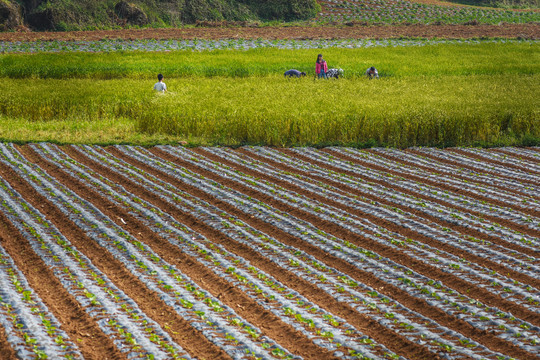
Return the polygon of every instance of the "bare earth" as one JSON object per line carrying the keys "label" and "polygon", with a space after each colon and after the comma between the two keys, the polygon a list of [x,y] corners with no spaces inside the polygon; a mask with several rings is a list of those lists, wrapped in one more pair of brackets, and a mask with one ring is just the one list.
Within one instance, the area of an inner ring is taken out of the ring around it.
{"label": "bare earth", "polygon": [[502,25],[409,25],[391,26],[387,25],[375,26],[365,26],[357,25],[351,26],[329,27],[206,27],[163,29],[130,29],[95,31],[59,32],[10,32],[0,33],[0,41],[37,41],[68,40],[72,41],[114,39],[232,39],[236,38],[251,39],[315,39],[388,38],[407,37],[440,38],[454,39],[463,38],[492,37],[540,39],[540,24],[504,24]]}

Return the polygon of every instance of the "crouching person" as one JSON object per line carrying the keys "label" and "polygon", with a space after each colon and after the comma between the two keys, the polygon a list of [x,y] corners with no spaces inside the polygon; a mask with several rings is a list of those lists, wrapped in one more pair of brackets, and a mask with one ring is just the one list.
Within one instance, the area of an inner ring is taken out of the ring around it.
{"label": "crouching person", "polygon": [[379,77],[378,72],[376,68],[372,66],[366,70],[366,76],[370,79],[376,78],[377,80]]}
{"label": "crouching person", "polygon": [[284,74],[285,77],[296,77],[298,78],[306,76],[306,74],[305,72],[301,72],[295,69],[293,69],[286,71]]}
{"label": "crouching person", "polygon": [[339,68],[332,68],[328,70],[326,74],[328,78],[332,78],[339,79],[339,77],[343,77],[344,72],[343,69]]}

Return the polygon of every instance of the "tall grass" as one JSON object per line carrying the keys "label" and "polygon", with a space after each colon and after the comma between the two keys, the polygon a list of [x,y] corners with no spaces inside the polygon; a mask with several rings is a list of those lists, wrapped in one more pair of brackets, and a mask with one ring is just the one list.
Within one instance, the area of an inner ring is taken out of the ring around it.
{"label": "tall grass", "polygon": [[[302,145],[361,145],[369,143],[399,147],[414,146],[451,146],[458,145],[518,143],[523,139],[540,138],[539,75],[474,75],[464,76],[385,78],[378,81],[363,79],[345,79],[338,81],[315,81],[311,79],[284,79],[280,76],[256,78],[230,78],[224,77],[175,79],[168,82],[170,93],[157,95],[151,91],[152,82],[137,80],[34,80],[23,82],[6,78],[0,85],[0,114],[6,118],[21,119],[41,124],[61,120],[67,123],[101,123],[108,127],[114,120],[120,123],[133,122],[130,132],[159,138],[164,135],[193,143],[233,145],[250,144],[262,144],[279,146]],[[107,139],[106,129],[101,130],[94,142],[120,141],[116,138]]]}
{"label": "tall grass", "polygon": [[[310,69],[317,53],[312,50],[273,50],[159,53],[34,55],[2,56],[0,71],[6,76],[0,80],[0,139],[12,141],[41,141],[103,143],[131,143],[148,144],[187,141],[192,144],[225,145],[258,144],[281,146],[300,145],[385,145],[398,147],[428,146],[540,144],[540,54],[534,44],[444,45],[407,48],[383,48],[354,50],[328,49],[323,52],[331,65],[337,65],[357,75],[338,80],[316,81],[311,77],[286,80],[281,74],[287,68]],[[156,94],[151,89],[157,71],[165,73],[169,94]],[[359,75],[371,64],[377,65],[383,77],[370,81]],[[187,68],[191,69],[188,76],[178,76]],[[235,73],[239,69],[248,72],[246,76]]]}

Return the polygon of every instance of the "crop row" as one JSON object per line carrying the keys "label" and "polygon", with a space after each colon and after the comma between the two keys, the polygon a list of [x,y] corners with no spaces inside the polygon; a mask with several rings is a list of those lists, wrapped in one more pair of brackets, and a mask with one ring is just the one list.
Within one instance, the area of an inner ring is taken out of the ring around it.
{"label": "crop row", "polygon": [[200,51],[233,50],[244,50],[264,48],[286,49],[290,50],[295,49],[360,48],[383,47],[399,47],[420,46],[442,44],[465,44],[490,43],[514,43],[514,42],[535,44],[536,40],[514,39],[502,39],[417,39],[413,40],[401,39],[329,39],[295,40],[240,39],[216,40],[197,39],[193,40],[133,40],[111,39],[96,41],[53,41],[17,42],[0,41],[0,53],[73,52],[104,52],[127,51],[149,51],[156,52],[183,50]]}
{"label": "crop row", "polygon": [[459,23],[484,23],[495,24],[500,22],[517,23],[535,22],[540,19],[539,13],[532,11],[521,11],[486,9],[475,7],[453,6],[442,6],[403,0],[388,1],[384,0],[326,0],[321,2],[323,10],[318,17],[319,21],[361,21],[371,23],[383,23],[387,24],[404,23]]}
{"label": "crop row", "polygon": [[[21,147],[6,143],[0,146],[0,172],[2,176],[0,220],[15,229],[22,239],[61,283],[62,291],[72,296],[127,358],[186,358],[203,356],[191,344],[196,338],[178,336],[170,326],[175,322],[184,322],[209,343],[229,358],[303,358],[315,353],[341,358],[409,358],[413,357],[494,359],[533,358],[540,344],[538,282],[539,172],[537,149],[510,149],[498,151],[459,149],[450,151],[415,149],[405,152],[377,149],[366,151],[343,148],[279,150],[259,147],[190,149],[166,146],[150,149],[128,146],[102,147],[38,144]],[[24,356],[33,353],[43,358],[84,358],[77,340],[61,330],[63,326],[44,294],[31,288],[7,239],[0,242],[0,280],[2,284],[0,322],[7,334],[7,344]],[[155,295],[171,310],[168,322],[149,310],[138,295],[97,259],[108,256],[129,277]],[[98,253],[92,253],[84,242],[94,243]]]}

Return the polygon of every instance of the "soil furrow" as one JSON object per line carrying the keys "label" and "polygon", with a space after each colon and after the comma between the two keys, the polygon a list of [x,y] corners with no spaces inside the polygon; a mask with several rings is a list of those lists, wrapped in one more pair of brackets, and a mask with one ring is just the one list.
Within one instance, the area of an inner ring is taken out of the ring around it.
{"label": "soil furrow", "polygon": [[0,326],[0,359],[16,359],[16,352],[14,348],[12,347],[8,341],[6,329],[1,325]]}
{"label": "soil furrow", "polygon": [[[525,208],[486,196],[479,195],[462,188],[447,184],[436,182],[423,177],[403,173],[382,167],[374,164],[370,164],[344,154],[339,153],[328,149],[323,149],[323,151],[342,160],[349,161],[362,166],[380,171],[385,172],[411,180],[429,185],[443,190],[447,190],[457,194],[465,195],[472,198],[494,204],[502,207],[506,207],[523,213],[537,217],[540,217],[540,211]],[[316,164],[324,168],[350,175],[362,178],[362,175],[358,173],[342,169],[318,160],[313,160],[295,152],[286,149],[282,149],[283,152],[304,161],[308,161]],[[365,180],[376,182],[371,179],[367,179]],[[406,193],[403,189],[399,191]]]}
{"label": "soil furrow", "polygon": [[[111,338],[104,333],[92,317],[86,313],[79,303],[62,285],[53,272],[33,250],[29,242],[22,236],[14,225],[6,218],[4,214],[0,212],[0,244],[9,254],[17,266],[24,274],[29,284],[60,323],[62,328],[77,346],[85,358],[92,359],[128,359],[116,347]],[[0,165],[0,176],[6,179],[4,165]]]}
{"label": "soil furrow", "polygon": [[540,166],[540,159],[523,154],[519,154],[508,151],[502,148],[492,148],[491,151],[514,158],[518,160],[522,159],[534,163],[539,166]]}
{"label": "soil furrow", "polygon": [[[205,200],[235,216],[252,226],[274,237],[288,245],[294,246],[312,255],[329,265],[372,287],[379,289],[381,293],[393,298],[411,309],[433,319],[439,323],[460,332],[497,351],[507,352],[516,347],[484,331],[481,335],[479,331],[463,321],[450,316],[439,309],[429,306],[425,301],[414,298],[405,292],[378,279],[369,273],[354,267],[346,261],[333,256],[320,249],[293,236],[272,225],[251,216],[230,205],[212,197],[197,189],[191,189],[168,175],[161,173],[159,177]],[[174,162],[221,184],[242,192],[247,195],[260,199],[266,203],[290,214],[316,224],[320,228],[365,248],[381,253],[395,261],[415,270],[429,277],[434,277],[453,288],[461,292],[466,293],[474,291],[476,298],[485,303],[492,304],[533,322],[540,323],[538,315],[520,306],[502,299],[495,295],[474,286],[456,277],[411,258],[379,244],[374,244],[368,239],[360,239],[358,235],[350,233],[345,229],[306,213],[279,203],[271,197],[266,197],[260,193],[204,170],[186,163],[183,160],[157,149],[150,150],[166,160]],[[134,165],[141,167],[142,163],[134,161]],[[523,356],[530,357],[527,352],[523,352]],[[151,170],[145,167],[146,172]]]}
{"label": "soil furrow", "polygon": [[[314,285],[282,268],[277,267],[276,264],[244,244],[239,243],[200,221],[189,213],[181,212],[175,207],[139,185],[132,183],[124,177],[114,174],[102,167],[99,172],[111,179],[123,184],[129,184],[131,190],[135,194],[170,214],[178,221],[188,226],[215,243],[223,245],[226,249],[248,260],[255,266],[271,275],[288,287],[297,291],[310,300],[325,309],[343,318],[353,326],[395,352],[413,359],[426,358],[437,359],[438,357],[416,344],[405,339],[363,314],[359,313],[348,304],[337,301]],[[116,157],[136,166],[182,190],[187,192],[219,207],[212,198],[200,190],[185,184],[138,161],[130,158],[113,148],[107,150]],[[270,236],[278,235],[279,230],[261,221],[251,219],[260,226],[254,226]],[[365,276],[375,279],[373,287],[380,289],[388,284],[374,278],[371,274],[365,273]],[[317,248],[317,258],[327,261],[329,255]],[[426,302],[415,299],[411,300],[420,302],[422,306],[426,306]],[[340,258],[330,257],[344,263]],[[404,293],[399,289],[395,288],[398,293]],[[286,234],[289,239],[297,239]]]}
{"label": "soil furrow", "polygon": [[[118,260],[113,255],[90,238],[52,203],[41,195],[23,180],[14,171],[8,171],[9,179],[20,179],[16,182],[10,181],[17,191],[21,191],[32,205],[39,209],[54,226],[71,241],[74,246],[82,253],[120,289],[135,302],[144,313],[158,323],[171,337],[175,341],[194,357],[213,359],[227,359],[231,358],[221,349],[212,343],[199,331],[194,328],[161,299],[159,295],[147,287]],[[25,158],[48,172],[54,169],[38,156],[33,151],[29,146],[17,147]],[[79,182],[71,178],[73,188]]]}
{"label": "soil furrow", "polygon": [[[229,166],[236,167],[249,174],[267,180],[301,194],[341,209],[371,221],[403,235],[425,243],[436,248],[443,250],[478,264],[481,264],[506,276],[514,276],[525,283],[535,286],[540,286],[539,280],[518,272],[513,269],[490,260],[473,254],[465,250],[459,249],[447,244],[433,240],[406,228],[397,225],[383,219],[325,198],[319,195],[268,175],[245,168],[218,157],[212,158],[211,154],[208,154],[210,159],[218,160]],[[464,233],[491,241],[500,245],[509,247],[519,251],[523,249],[525,254],[532,256],[538,255],[532,250],[525,248],[493,238],[479,232],[468,229],[463,229],[454,225],[443,223],[446,226],[455,228]],[[267,163],[270,163],[285,170],[299,174],[306,175],[316,178],[315,176],[278,163],[274,163],[270,160],[266,159]],[[330,182],[323,178],[319,178],[323,182],[343,188],[344,186],[339,184]],[[369,197],[377,202],[388,203],[384,199],[373,197]],[[424,217],[435,222],[440,223],[437,219],[426,216]],[[393,205],[409,212],[410,209],[397,205]],[[253,156],[254,159],[263,160],[263,158],[257,158],[257,156]],[[423,216],[424,214],[416,212],[416,215]],[[296,210],[290,210],[287,212],[291,213]],[[254,154],[248,153],[249,157]],[[363,241],[361,246],[366,245]]]}
{"label": "soil furrow", "polygon": [[[148,245],[162,258],[175,266],[203,288],[208,291],[225,304],[232,308],[243,318],[261,329],[263,334],[273,339],[294,353],[301,354],[308,357],[318,356],[325,359],[330,359],[334,358],[331,353],[319,347],[301,333],[288,324],[284,323],[278,316],[265,309],[241,291],[217,275],[203,264],[189,256],[147,227],[125,209],[110,201],[58,168],[54,169],[55,165],[47,164],[60,182],[76,191],[79,196],[91,202],[101,211],[119,225],[132,234],[137,234],[138,240]],[[70,148],[64,147],[64,151],[71,157],[95,170],[102,175],[123,185],[135,194],[142,189],[137,185],[116,174],[107,172],[104,166],[89,159]],[[178,210],[170,209],[172,214]]]}
{"label": "soil furrow", "polygon": [[134,40],[139,39],[217,39],[305,39],[359,39],[363,38],[378,39],[409,37],[445,38],[456,39],[488,37],[522,38],[535,39],[539,38],[540,27],[537,23],[492,25],[488,24],[469,25],[447,24],[428,24],[385,25],[323,26],[237,26],[233,23],[216,23],[217,27],[190,27],[159,29],[122,29],[93,31],[51,32],[0,32],[0,41],[53,41],[57,40],[68,41],[90,41],[116,39]]}
{"label": "soil furrow", "polygon": [[[540,172],[535,171],[515,164],[510,164],[487,157],[480,154],[464,151],[461,149],[455,148],[446,149],[448,152],[457,154],[463,156],[482,161],[483,163],[487,163],[496,165],[521,171],[529,175],[534,176],[540,176]],[[540,185],[540,181],[536,181],[524,180],[522,179],[521,181],[534,184],[536,185]]]}
{"label": "soil furrow", "polygon": [[[398,208],[402,210],[438,224],[452,229],[464,234],[480,239],[494,243],[503,247],[517,251],[532,257],[536,257],[538,253],[533,250],[514,244],[467,227],[448,222],[434,217],[426,213],[409,208],[403,205],[397,204],[383,198],[360,191],[351,187],[345,183],[341,183],[288,166],[256,155],[239,149],[238,151],[257,160],[261,161],[265,160],[269,164],[279,169],[305,176],[335,187],[342,191],[341,195],[355,194],[386,205]],[[306,192],[310,197],[339,208],[353,213],[359,216],[373,220],[382,221],[395,228],[395,225],[372,215],[349,207],[300,188],[278,178],[245,167],[241,167],[242,171],[248,174],[268,180],[278,185],[282,186],[286,185],[297,192]],[[491,269],[496,269],[502,273],[507,274],[515,271],[495,262],[490,261],[466,251],[441,242],[435,242],[431,239],[427,239],[416,233],[410,230],[399,227],[399,232],[404,231],[426,240],[430,245],[462,257],[474,262],[479,262],[489,264]],[[420,197],[426,200],[431,200],[410,190],[403,189],[379,182],[380,184],[399,192],[414,196]],[[228,165],[239,167],[236,164],[227,162],[227,160],[220,157],[219,160]],[[439,204],[449,207],[452,205],[440,200]],[[508,221],[499,221],[500,224],[507,225]]]}
{"label": "soil furrow", "polygon": [[[482,172],[486,175],[495,176],[500,178],[504,178],[509,180],[516,181],[516,179],[505,176],[497,172],[495,172],[485,169],[480,170],[472,166],[450,159],[439,158],[439,157],[412,149],[407,149],[403,151],[409,152],[413,154],[425,157],[440,162],[452,165],[458,168],[462,168],[470,170],[476,172]],[[498,205],[498,200],[492,198],[486,197],[480,195],[472,194],[463,189],[462,188],[459,192],[475,198],[483,200],[487,202],[492,202]],[[502,203],[501,207],[502,206],[506,206],[522,212],[527,212],[522,208],[516,207],[510,204]],[[540,212],[534,211],[531,215],[539,216]],[[529,182],[523,181],[520,178],[519,182],[530,184]]]}
{"label": "soil furrow", "polygon": [[[208,178],[272,205],[280,210],[305,220],[338,237],[379,253],[409,268],[411,264],[422,265],[421,268],[410,267],[428,277],[435,275],[431,270],[436,270],[437,276],[449,280],[446,284],[456,290],[474,293],[476,298],[482,301],[495,302],[499,308],[512,312],[518,311],[529,320],[540,321],[540,316],[512,302],[505,300],[486,290],[477,287],[456,277],[405,255],[398,251],[376,243],[371,247],[372,240],[362,238],[344,229],[336,229],[338,226],[310,214],[275,201],[272,197],[202,169],[193,166],[189,168]],[[387,221],[345,206],[296,186],[260,173],[254,172],[202,150],[194,150],[206,156],[211,160],[218,161],[232,167],[269,181],[301,194],[366,218],[377,224],[403,235],[450,252],[456,252],[457,255],[495,270],[506,276],[510,276],[535,286],[540,286],[539,280],[517,272],[512,269],[462,250],[453,248],[449,245],[439,243],[414,232],[408,229],[397,226]],[[183,160],[157,150],[152,151],[157,154],[184,167],[189,166]],[[471,285],[475,290],[470,290]]]}
{"label": "soil furrow", "polygon": [[[424,170],[431,173],[433,172],[440,173],[444,174],[453,178],[457,179],[482,186],[485,186],[505,191],[513,194],[517,196],[526,196],[530,197],[534,199],[540,199],[540,196],[536,196],[527,194],[515,189],[510,189],[504,186],[496,184],[492,184],[484,181],[480,179],[471,179],[461,175],[457,171],[453,171],[447,170],[441,171],[435,168],[435,165],[432,164],[432,167],[409,161],[392,155],[374,151],[370,149],[365,149],[365,151],[384,158],[388,160],[393,161],[417,168]],[[434,201],[441,201],[439,200],[431,200]],[[442,200],[440,204],[444,203]],[[457,206],[451,205],[455,208]]]}

